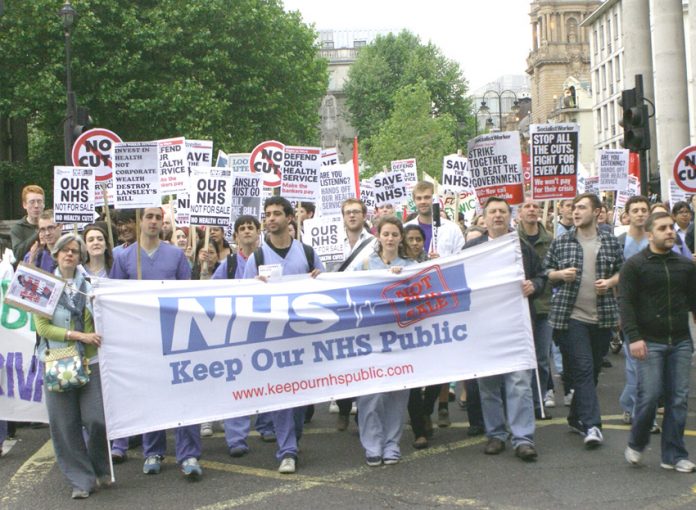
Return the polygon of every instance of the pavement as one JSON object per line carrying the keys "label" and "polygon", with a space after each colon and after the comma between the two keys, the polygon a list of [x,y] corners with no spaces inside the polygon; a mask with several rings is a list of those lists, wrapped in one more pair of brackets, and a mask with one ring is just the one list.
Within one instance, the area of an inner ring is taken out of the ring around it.
{"label": "pavement", "polygon": [[[229,457],[220,427],[212,437],[203,439],[202,480],[193,483],[183,478],[173,458],[173,436],[169,433],[169,452],[160,475],[142,475],[142,456],[138,448],[129,451],[129,460],[115,467],[115,485],[98,491],[83,502],[70,500],[70,489],[56,465],[48,429],[18,428],[16,443],[7,443],[0,464],[0,509],[73,509],[80,506],[104,509],[180,509],[213,510],[244,508],[276,510],[290,508],[317,509],[371,509],[375,508],[504,509],[696,509],[696,473],[682,474],[660,468],[659,436],[655,436],[644,454],[645,467],[632,467],[622,458],[630,427],[622,423],[618,399],[624,380],[622,355],[608,355],[614,366],[605,370],[600,377],[599,391],[604,421],[605,444],[596,450],[585,450],[581,437],[568,430],[559,384],[556,408],[550,410],[553,420],[537,421],[536,438],[539,460],[528,464],[515,457],[510,445],[500,456],[483,455],[484,437],[466,437],[467,415],[454,403],[449,403],[452,427],[437,429],[429,449],[413,450],[411,429],[406,425],[402,441],[402,462],[394,466],[366,467],[354,420],[346,432],[335,431],[336,415],[328,413],[328,404],[319,404],[301,442],[297,474],[279,475],[274,454],[276,445],[262,442],[256,433],[249,438],[250,453],[241,459]],[[685,444],[696,460],[696,397],[691,397]],[[692,371],[692,389],[696,374]]]}

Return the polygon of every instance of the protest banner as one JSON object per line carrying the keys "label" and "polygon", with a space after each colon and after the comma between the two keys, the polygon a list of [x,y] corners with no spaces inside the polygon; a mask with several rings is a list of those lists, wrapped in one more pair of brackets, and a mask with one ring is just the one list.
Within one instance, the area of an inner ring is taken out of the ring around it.
{"label": "protest banner", "polygon": [[409,195],[406,185],[404,173],[398,172],[390,172],[388,173],[382,172],[372,177],[373,190],[375,202],[375,206],[378,207],[388,204],[392,204],[396,208],[408,199]]}
{"label": "protest banner", "polygon": [[249,168],[252,173],[259,173],[262,177],[262,181],[265,186],[276,188],[281,185],[282,168],[284,160],[285,145],[280,142],[274,140],[270,140],[261,143],[254,148],[251,154],[249,162]]}
{"label": "protest banner", "polygon": [[261,194],[262,190],[261,177],[257,174],[252,174],[248,171],[244,173],[232,173],[231,179],[232,183],[231,198],[231,214],[229,224],[232,227],[237,218],[242,215],[250,215],[260,220],[262,211]]}
{"label": "protest banner", "polygon": [[321,149],[321,162],[322,166],[329,166],[336,165],[340,164],[338,156],[337,147]]}
{"label": "protest banner", "polygon": [[93,222],[95,207],[94,199],[95,195],[95,177],[93,168],[85,167],[75,167],[55,166],[54,171],[54,180],[53,207],[55,224],[81,224]]}
{"label": "protest banner", "polygon": [[[135,281],[99,280],[95,285],[95,322],[104,339],[100,351],[101,378],[108,434],[111,439],[142,433],[355,396],[437,384],[535,368],[536,363],[528,303],[522,294],[523,269],[519,241],[514,233],[480,245],[459,254],[404,268],[398,275],[386,270],[325,273],[314,279],[306,275],[286,276],[265,283],[254,279],[236,281],[234,286],[223,280],[195,281]],[[122,320],[136,315],[139,320]]]}
{"label": "protest banner", "polygon": [[280,195],[290,200],[317,202],[320,195],[319,173],[321,169],[320,148],[308,147],[297,147],[285,146],[284,151]]}
{"label": "protest banner", "polygon": [[511,205],[521,204],[524,199],[523,179],[521,165],[521,153],[518,132],[507,132],[493,133],[481,135],[468,142],[468,162],[474,188],[481,205],[484,205],[487,198],[494,196],[505,199]]}
{"label": "protest banner", "polygon": [[599,182],[599,191],[624,191],[628,188],[629,162],[629,151],[626,149],[605,149],[597,151],[597,163]]}
{"label": "protest banner", "polygon": [[628,186],[626,189],[618,191],[616,196],[615,207],[615,215],[614,213],[615,220],[620,217],[620,212],[624,210],[626,203],[631,196],[638,195],[640,194],[640,182],[638,178],[632,175],[628,176]]}
{"label": "protest banner", "polygon": [[343,238],[346,237],[341,216],[326,217],[328,216],[316,217],[305,219],[303,223],[303,233],[302,241],[312,247],[327,268],[332,267],[334,263],[338,262],[339,264],[344,261],[343,248]]}
{"label": "protest banner", "polygon": [[353,165],[352,162],[341,164],[336,164],[329,166],[322,166],[320,172],[320,197],[317,208],[321,215],[326,216],[341,216],[341,205],[345,199],[357,197],[357,192]]}
{"label": "protest banner", "polygon": [[190,195],[187,193],[181,193],[176,195],[172,203],[174,213],[175,221],[178,226],[190,226]]}
{"label": "protest banner", "polygon": [[119,135],[107,129],[97,128],[88,130],[80,135],[73,145],[71,153],[72,165],[93,168],[97,185],[95,191],[95,206],[104,206],[104,200],[102,184],[110,195],[113,191],[113,176],[112,171],[113,167],[112,154],[113,144],[123,142]]}
{"label": "protest banner", "polygon": [[467,224],[470,225],[473,218],[477,213],[482,213],[482,209],[479,203],[474,190],[458,192],[458,195],[447,192],[441,196],[443,207],[448,217],[456,222],[458,219],[458,214],[462,213]]}
{"label": "protest banner", "polygon": [[371,179],[369,180],[364,180],[360,181],[360,200],[365,204],[367,211],[367,216],[368,218],[372,216],[375,210],[376,206],[374,191],[374,186]]}
{"label": "protest banner", "polygon": [[185,138],[178,138],[166,139],[157,141],[158,153],[158,168],[160,179],[160,189],[162,195],[173,195],[182,192],[187,192],[189,187],[188,179],[189,175],[188,168],[188,157],[189,153],[186,145]]}
{"label": "protest banner", "polygon": [[442,181],[442,187],[444,191],[450,191],[454,193],[458,193],[463,191],[470,192],[474,190],[471,184],[471,176],[469,171],[467,158],[461,156],[457,154],[452,154],[443,157]]}
{"label": "protest banner", "polygon": [[575,123],[550,123],[546,124],[534,124],[530,125],[531,143],[531,155],[532,199],[537,200],[565,199],[575,197],[577,193],[577,182],[579,135],[579,125]]}
{"label": "protest banner", "polygon": [[38,361],[34,352],[36,336],[33,324],[31,313],[6,303],[4,298],[8,291],[13,274],[11,265],[6,260],[0,264],[0,335],[1,340],[0,345],[0,419],[19,422],[48,422],[47,410],[43,397],[43,380],[42,365]]}
{"label": "protest banner", "polygon": [[599,184],[599,176],[593,176],[585,178],[585,193],[592,193],[598,196],[600,195]]}
{"label": "protest banner", "polygon": [[215,167],[200,167],[191,168],[189,200],[190,198],[190,225],[201,225],[225,227],[229,224],[231,213],[231,170],[227,168]]}
{"label": "protest banner", "polygon": [[158,148],[156,142],[127,142],[123,143],[115,143],[113,151],[115,196],[113,202],[115,209],[128,209],[152,207],[159,207],[161,203],[160,184],[158,160]]}
{"label": "protest banner", "polygon": [[417,165],[415,158],[391,161],[390,166],[392,172],[400,172],[404,174],[406,189],[409,194],[418,181]]}

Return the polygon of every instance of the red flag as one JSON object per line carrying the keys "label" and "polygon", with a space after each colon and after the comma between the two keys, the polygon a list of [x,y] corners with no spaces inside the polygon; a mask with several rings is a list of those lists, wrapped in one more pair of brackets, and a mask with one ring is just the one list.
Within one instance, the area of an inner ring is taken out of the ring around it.
{"label": "red flag", "polygon": [[353,161],[354,175],[356,191],[356,198],[360,199],[360,186],[359,173],[358,150],[358,140],[357,136],[354,137],[353,152]]}

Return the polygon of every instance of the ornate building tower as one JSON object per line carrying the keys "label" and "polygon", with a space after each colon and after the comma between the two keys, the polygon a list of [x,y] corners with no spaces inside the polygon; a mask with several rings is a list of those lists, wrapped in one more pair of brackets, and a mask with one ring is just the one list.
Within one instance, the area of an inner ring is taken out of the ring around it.
{"label": "ornate building tower", "polygon": [[530,15],[532,28],[533,48],[527,60],[527,72],[531,78],[532,109],[531,123],[546,123],[557,108],[558,98],[564,95],[564,84],[568,78],[574,78],[579,82],[590,82],[590,59],[589,36],[587,29],[579,27],[583,20],[588,16],[601,4],[601,0],[533,0],[530,7]]}

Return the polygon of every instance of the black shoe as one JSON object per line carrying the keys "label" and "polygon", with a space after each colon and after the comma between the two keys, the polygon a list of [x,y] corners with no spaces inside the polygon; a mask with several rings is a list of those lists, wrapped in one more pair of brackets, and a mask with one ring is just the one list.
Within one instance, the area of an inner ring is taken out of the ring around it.
{"label": "black shoe", "polygon": [[495,438],[489,438],[489,439],[484,449],[484,453],[488,455],[496,455],[500,453],[505,450],[505,442],[499,439]]}
{"label": "black shoe", "polygon": [[305,410],[304,424],[305,423],[306,424],[310,423],[312,419],[315,412],[315,407],[312,403],[312,405],[308,405]]}
{"label": "black shoe", "polygon": [[553,417],[547,412],[549,411],[545,411],[544,415],[542,418],[541,410],[537,409],[535,409],[535,418],[538,420],[551,420]]}
{"label": "black shoe", "polygon": [[601,365],[604,368],[609,368],[613,367],[613,365],[606,357],[604,358],[603,359]]}
{"label": "black shoe", "polygon": [[467,434],[469,437],[473,437],[482,435],[486,432],[485,431],[483,427],[474,425],[467,428]]}
{"label": "black shoe", "polygon": [[538,456],[537,452],[533,446],[529,444],[521,444],[516,448],[515,453],[516,456],[526,462],[531,462],[536,460]]}

